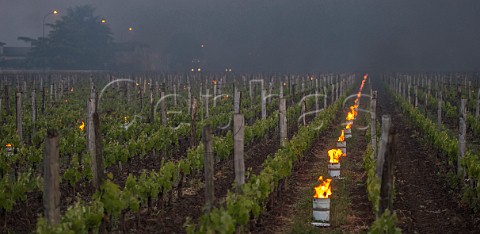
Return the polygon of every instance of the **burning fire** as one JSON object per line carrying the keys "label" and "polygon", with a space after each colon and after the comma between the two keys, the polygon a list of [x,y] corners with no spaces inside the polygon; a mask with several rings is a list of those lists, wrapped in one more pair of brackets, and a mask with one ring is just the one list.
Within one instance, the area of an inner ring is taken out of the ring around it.
{"label": "burning fire", "polygon": [[321,176],[317,179],[320,183],[321,184],[315,187],[314,186],[315,193],[313,197],[316,198],[329,198],[332,193],[330,184],[332,179],[329,179],[323,180],[323,176]]}
{"label": "burning fire", "polygon": [[7,143],[6,146],[7,148],[11,148],[13,146],[9,143]]}
{"label": "burning fire", "polygon": [[341,133],[340,137],[338,138],[338,142],[341,142],[345,141],[344,134],[344,130],[342,130]]}
{"label": "burning fire", "polygon": [[80,130],[83,131],[85,127],[85,123],[82,121],[81,125],[79,127]]}
{"label": "burning fire", "polygon": [[348,112],[346,119],[347,121],[354,120],[355,116],[355,113],[351,112]]}
{"label": "burning fire", "polygon": [[[365,74],[362,81],[359,91],[353,105],[349,107],[350,111],[347,114],[346,120],[349,121],[353,121],[357,115],[358,114],[357,110],[359,106],[359,102],[363,88],[367,78],[368,78],[368,74]],[[347,124],[346,129],[350,129],[351,128],[351,124]]]}
{"label": "burning fire", "polygon": [[217,81],[215,80],[213,80],[213,84],[216,85],[217,83]]}
{"label": "burning fire", "polygon": [[329,162],[330,163],[336,164],[339,163],[340,157],[343,156],[342,150],[340,149],[332,149],[328,151],[328,155],[330,159]]}

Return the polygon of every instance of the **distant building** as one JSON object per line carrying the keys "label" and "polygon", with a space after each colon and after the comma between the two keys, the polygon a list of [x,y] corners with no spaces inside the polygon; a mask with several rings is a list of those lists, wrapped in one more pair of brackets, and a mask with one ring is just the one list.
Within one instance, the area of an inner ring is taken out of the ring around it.
{"label": "distant building", "polygon": [[6,44],[2,42],[0,42],[0,68],[13,68],[17,67],[22,64],[24,60],[27,56],[30,51],[31,47],[9,47],[5,46]]}
{"label": "distant building", "polygon": [[5,46],[6,44],[2,42],[0,42],[0,60],[12,60],[25,59],[30,51],[31,48],[29,47],[9,47]]}

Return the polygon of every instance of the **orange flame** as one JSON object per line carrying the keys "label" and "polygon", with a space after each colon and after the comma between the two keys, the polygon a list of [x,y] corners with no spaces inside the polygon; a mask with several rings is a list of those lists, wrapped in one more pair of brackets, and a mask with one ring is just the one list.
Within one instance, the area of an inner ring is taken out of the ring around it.
{"label": "orange flame", "polygon": [[7,143],[6,146],[7,148],[11,148],[13,146],[9,143]]}
{"label": "orange flame", "polygon": [[328,151],[328,155],[330,159],[329,162],[330,163],[336,164],[339,163],[340,157],[343,156],[342,150],[340,149],[332,149]]}
{"label": "orange flame", "polygon": [[351,111],[347,113],[346,121],[347,120],[348,121],[356,119],[355,118],[355,113]]}
{"label": "orange flame", "polygon": [[344,130],[342,130],[341,133],[340,137],[338,138],[338,142],[343,142],[345,140],[344,135]]}
{"label": "orange flame", "polygon": [[315,187],[314,186],[315,193],[313,197],[316,198],[329,198],[332,193],[330,184],[332,180],[333,179],[329,179],[323,180],[323,176],[321,176],[317,179],[320,183],[321,184]]}
{"label": "orange flame", "polygon": [[351,124],[347,124],[345,128],[346,129],[350,129],[351,128]]}
{"label": "orange flame", "polygon": [[213,84],[216,85],[217,83],[217,81],[215,80],[213,80]]}
{"label": "orange flame", "polygon": [[[349,121],[353,121],[357,115],[359,113],[355,110],[357,110],[359,106],[359,102],[361,95],[361,93],[365,84],[367,77],[368,79],[368,74],[365,74],[362,81],[359,91],[357,94],[357,96],[354,102],[354,105],[349,107],[350,109],[350,110],[347,114],[346,120]],[[346,127],[346,129],[350,129],[351,127],[349,123]]]}
{"label": "orange flame", "polygon": [[85,124],[82,120],[82,123],[79,127],[80,130],[83,131],[85,127]]}

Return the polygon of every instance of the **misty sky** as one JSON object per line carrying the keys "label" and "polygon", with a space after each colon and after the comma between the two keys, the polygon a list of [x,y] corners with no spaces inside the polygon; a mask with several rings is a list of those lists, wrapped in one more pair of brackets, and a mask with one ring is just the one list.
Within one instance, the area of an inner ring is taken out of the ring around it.
{"label": "misty sky", "polygon": [[[134,40],[147,43],[158,53],[163,53],[169,41],[177,34],[187,34],[204,45],[204,58],[210,70],[221,70],[227,67],[247,71],[307,71],[398,70],[480,70],[480,0],[269,0],[63,0],[0,0],[0,40],[11,46],[27,46],[15,38],[19,36],[41,37],[43,16],[54,8],[64,12],[70,6],[90,4],[97,8],[97,14],[106,18],[113,30],[116,41]],[[48,16],[47,22],[53,22],[57,16]],[[133,27],[134,31],[128,32],[128,27]]]}

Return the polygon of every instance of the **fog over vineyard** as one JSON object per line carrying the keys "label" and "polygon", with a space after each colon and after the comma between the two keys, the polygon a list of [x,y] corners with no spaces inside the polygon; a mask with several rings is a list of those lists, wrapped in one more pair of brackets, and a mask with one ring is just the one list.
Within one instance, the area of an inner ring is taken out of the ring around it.
{"label": "fog over vineyard", "polygon": [[[226,67],[235,65],[238,71],[315,71],[319,69],[332,71],[355,70],[402,70],[406,71],[423,70],[435,71],[474,70],[479,68],[480,54],[480,28],[478,24],[480,20],[480,2],[475,0],[456,1],[448,0],[404,0],[400,1],[358,0],[311,0],[299,1],[281,0],[269,1],[247,0],[147,0],[138,1],[122,0],[104,0],[100,1],[84,0],[54,1],[44,0],[0,0],[0,40],[10,45],[26,45],[15,39],[19,36],[35,37],[41,35],[41,21],[44,14],[54,8],[62,10],[76,5],[89,4],[97,8],[98,14],[108,19],[117,40],[131,39],[147,43],[155,51],[164,52],[175,34],[187,34],[200,43],[205,43],[204,56],[210,70],[222,70]],[[131,25],[136,29],[132,36],[124,31]]]}

